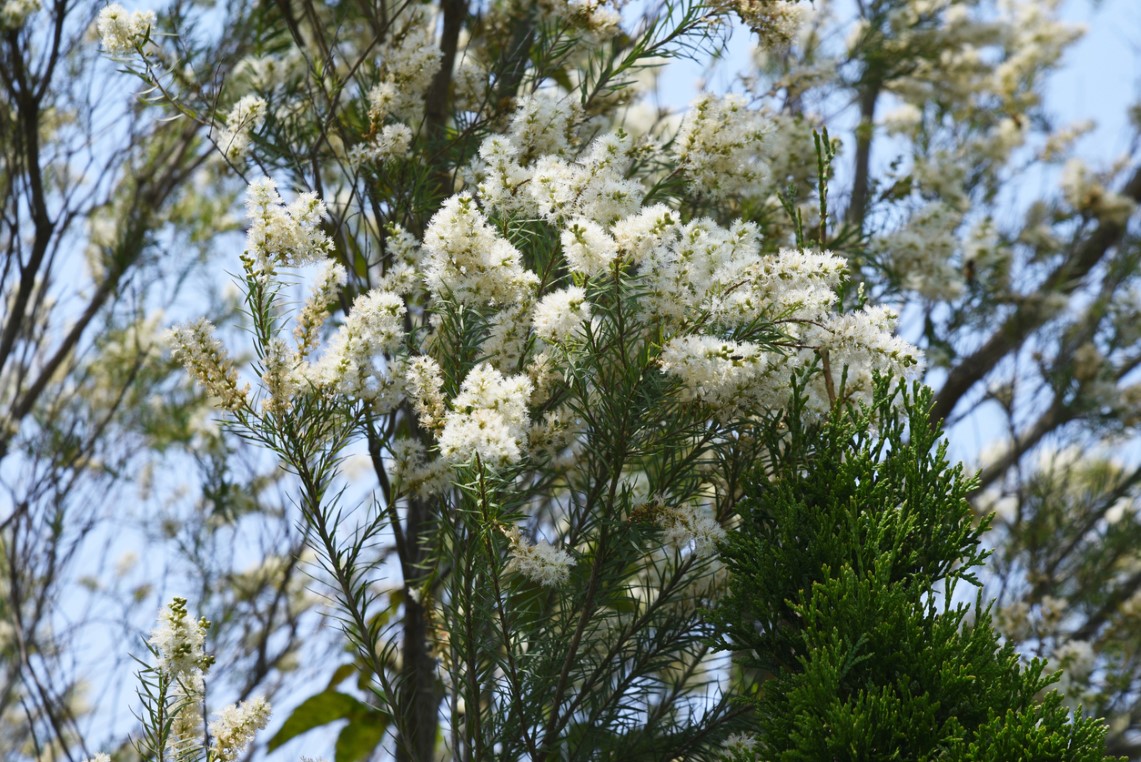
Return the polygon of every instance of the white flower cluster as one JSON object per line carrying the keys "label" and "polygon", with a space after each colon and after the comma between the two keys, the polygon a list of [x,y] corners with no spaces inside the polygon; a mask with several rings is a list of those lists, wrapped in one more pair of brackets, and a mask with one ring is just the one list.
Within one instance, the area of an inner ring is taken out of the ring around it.
{"label": "white flower cluster", "polygon": [[408,297],[420,296],[425,289],[421,273],[423,254],[419,241],[404,229],[396,225],[391,225],[388,231],[387,244],[392,260],[388,270],[379,281],[378,288]]}
{"label": "white flower cluster", "polygon": [[0,30],[14,30],[22,27],[27,18],[41,8],[41,0],[6,0],[0,7]]}
{"label": "white flower cluster", "polygon": [[723,542],[726,536],[726,531],[701,503],[688,502],[675,506],[667,506],[660,498],[658,509],[655,513],[657,522],[663,528],[663,539],[666,545],[681,551],[691,547],[694,555],[700,558],[708,557],[716,553],[719,543]]}
{"label": "white flower cluster", "polygon": [[526,350],[532,322],[530,304],[525,301],[512,305],[508,305],[491,316],[488,322],[488,335],[480,346],[480,353],[489,364],[503,372],[508,373],[518,368]]}
{"label": "white flower cluster", "polygon": [[324,203],[312,192],[303,193],[286,206],[278,193],[274,181],[263,177],[249,184],[246,203],[250,227],[247,234],[246,250],[254,265],[252,276],[265,277],[273,274],[278,266],[296,266],[323,260],[332,249],[331,241],[319,225],[326,210]]}
{"label": "white flower cluster", "polygon": [[297,343],[299,356],[304,358],[316,347],[319,337],[318,332],[329,316],[329,307],[337,298],[347,279],[347,272],[343,266],[331,260],[325,260],[321,270],[315,279],[313,288],[297,318],[294,333]]}
{"label": "white flower cluster", "polygon": [[360,166],[367,163],[383,163],[390,160],[406,158],[414,137],[412,130],[404,123],[395,123],[384,126],[370,141],[354,146],[350,151],[350,162],[355,166]]}
{"label": "white flower cluster", "polygon": [[219,147],[229,160],[238,160],[247,152],[252,134],[262,127],[265,118],[267,107],[265,99],[252,95],[247,95],[240,99],[233,107],[225,118],[225,129],[221,132],[218,142]]}
{"label": "white flower cluster", "polygon": [[446,408],[446,403],[443,393],[443,381],[441,367],[432,357],[421,356],[412,359],[408,364],[406,372],[408,394],[413,403],[413,407],[422,428],[437,433],[443,425]]}
{"label": "white flower cluster", "polygon": [[262,413],[285,413],[291,409],[294,396],[303,380],[299,371],[299,357],[280,338],[273,338],[265,349],[265,355],[262,361],[263,371],[261,379],[263,387],[267,394],[262,400]]}
{"label": "white flower cluster", "polygon": [[357,296],[344,323],[331,338],[324,354],[311,373],[316,385],[327,387],[355,398],[372,400],[381,409],[389,409],[399,403],[401,386],[399,375],[390,368],[387,373],[378,363],[383,363],[385,354],[394,354],[404,339],[403,317],[406,311],[403,300],[395,294],[375,289]]}
{"label": "white flower cluster", "polygon": [[611,0],[540,0],[536,4],[547,18],[558,23],[572,23],[584,32],[578,39],[578,45],[596,45],[610,39],[621,31],[621,15],[612,5],[620,7],[624,3]]}
{"label": "white flower cluster", "polygon": [[[659,361],[663,370],[679,379],[683,387],[685,398],[700,400],[723,414],[735,413],[739,407],[756,399],[769,369],[769,358],[755,343],[731,341],[705,335],[690,335],[671,339],[663,348]],[[780,383],[787,383],[787,378],[781,378]]]}
{"label": "white flower cluster", "polygon": [[1128,197],[1109,190],[1080,159],[1072,158],[1064,165],[1060,183],[1064,199],[1076,211],[1123,225],[1136,207],[1136,203]]}
{"label": "white flower cluster", "polygon": [[[149,640],[159,659],[156,666],[169,690],[167,700],[173,709],[167,744],[173,758],[181,759],[202,749],[202,720],[205,691],[204,676],[215,660],[204,651],[205,637],[210,624],[204,618],[195,621],[188,615],[186,599],[176,597],[160,614],[158,623]],[[242,703],[225,707],[209,725],[210,745],[206,758],[212,762],[236,762],[251,742],[256,731],[265,727],[269,719],[270,705],[260,696]],[[109,755],[98,754],[88,762],[109,762]]]}
{"label": "white flower cluster", "polygon": [[157,667],[169,681],[177,704],[182,706],[172,721],[168,745],[172,752],[185,750],[198,742],[200,731],[199,720],[205,693],[204,674],[213,663],[213,658],[204,652],[205,636],[210,624],[206,619],[193,620],[188,614],[186,598],[176,597],[160,614],[159,621],[149,640],[159,659]]}
{"label": "white flower cluster", "polygon": [[1089,676],[1095,664],[1095,653],[1090,642],[1083,640],[1068,640],[1055,649],[1051,660],[1058,668],[1066,670],[1067,677],[1074,680],[1082,680]]}
{"label": "white flower cluster", "polygon": [[96,27],[101,39],[102,46],[105,52],[113,56],[119,56],[131,54],[148,39],[150,32],[156,20],[156,13],[150,10],[129,12],[120,4],[112,3],[101,10],[96,22]]}
{"label": "white flower cluster", "polygon": [[582,333],[584,323],[589,323],[591,316],[590,306],[584,288],[572,286],[548,294],[538,301],[534,308],[533,323],[535,333],[538,337],[551,344],[565,344],[572,341]]}
{"label": "white flower cluster", "polygon": [[[813,409],[824,410],[833,402],[827,389],[846,372],[846,390],[853,395],[870,391],[873,370],[913,376],[919,369],[919,350],[893,336],[895,313],[875,307],[847,315],[834,314],[835,290],[844,272],[844,262],[830,253],[783,249],[776,257],[760,254],[755,227],[741,222],[725,229],[705,219],[682,225],[665,223],[657,244],[649,246],[644,261],[645,309],[680,332],[665,341],[660,360],[663,370],[680,379],[685,397],[708,404],[720,418],[743,409],[772,409],[788,402],[790,376],[812,364],[815,355],[826,357],[832,374],[809,402]],[[765,352],[755,342],[728,340],[714,332],[690,333],[685,328],[701,314],[712,328],[735,329],[763,317],[780,327],[794,351]]]}
{"label": "white flower cluster", "polygon": [[618,246],[616,241],[603,227],[588,219],[576,218],[561,232],[561,242],[564,256],[571,271],[594,277],[604,275],[618,255]]}
{"label": "white flower cluster", "polygon": [[453,464],[445,458],[430,458],[423,444],[418,440],[406,438],[399,438],[392,444],[393,470],[393,479],[399,494],[412,495],[423,499],[443,494],[452,486],[453,474]]}
{"label": "white flower cluster", "polygon": [[381,81],[368,92],[369,115],[372,125],[377,128],[390,116],[411,125],[417,125],[423,117],[424,101],[423,96],[439,68],[442,54],[434,38],[435,16],[430,5],[414,4],[407,7],[400,17],[402,24],[392,30],[384,48],[385,55],[381,67]]}
{"label": "white flower cluster", "polygon": [[863,307],[860,311],[831,316],[825,323],[819,337],[820,349],[828,354],[832,381],[838,384],[844,377],[847,389],[858,396],[871,389],[873,371],[890,372],[897,376],[913,376],[922,370],[922,359],[918,349],[894,334],[897,316],[891,308],[881,305]]}
{"label": "white flower cluster", "polygon": [[[888,134],[901,134],[912,144],[911,168],[905,165],[890,192],[897,199],[914,198],[916,208],[896,231],[876,236],[875,243],[888,258],[894,274],[903,287],[933,301],[955,299],[964,291],[963,269],[974,264],[963,240],[965,215],[974,204],[970,196],[972,189],[997,187],[1029,160],[1054,161],[1083,127],[1066,128],[1048,136],[1040,148],[1031,138],[1040,128],[1031,116],[1040,109],[1044,78],[1058,65],[1065,49],[1083,33],[1080,27],[1061,20],[1058,0],[1001,0],[995,4],[913,0],[893,4],[886,17],[887,29],[863,21],[852,37],[852,52],[858,59],[879,45],[907,56],[920,49],[934,53],[913,58],[916,65],[882,83],[892,99],[877,125]],[[1110,195],[1108,207],[1093,211],[1103,198],[1097,188],[1086,188],[1077,173],[1069,175],[1065,191],[1073,210],[1095,216],[1129,214]],[[943,114],[944,121],[924,119],[926,113]],[[1049,225],[1034,232],[1049,236]]]}
{"label": "white flower cluster", "polygon": [[727,737],[722,744],[722,748],[725,757],[732,759],[744,755],[751,755],[756,752],[757,742],[755,737],[749,733],[734,733]]}
{"label": "white flower cluster", "polygon": [[518,574],[538,584],[548,587],[557,587],[567,580],[575,561],[564,549],[554,547],[543,540],[531,545],[523,540],[518,529],[513,528],[507,532],[511,545],[510,557],[504,572]]}
{"label": "white flower cluster", "polygon": [[737,13],[742,22],[759,34],[762,45],[782,46],[792,42],[810,11],[804,7],[796,4],[795,0],[724,0],[719,4]]}
{"label": "white flower cluster", "polygon": [[582,218],[605,224],[610,224],[640,209],[645,190],[640,184],[624,176],[636,152],[631,137],[613,133],[596,138],[579,159],[572,162],[553,155],[544,156],[535,163],[528,188],[539,215],[552,222],[559,223],[569,219]]}
{"label": "white flower cluster", "polygon": [[575,129],[584,117],[578,98],[547,90],[542,91],[525,95],[520,98],[510,124],[507,139],[515,150],[525,159],[546,155],[566,155],[575,137]]}
{"label": "white flower cluster", "polygon": [[521,253],[490,226],[470,195],[462,194],[449,198],[429,222],[423,244],[426,254],[424,279],[428,288],[437,298],[444,297],[465,305],[480,306],[510,305],[530,301],[538,285],[538,276],[523,268]]}
{"label": "white flower cluster", "polygon": [[238,411],[246,405],[249,385],[239,385],[236,369],[219,341],[214,334],[214,326],[207,320],[203,318],[189,325],[173,327],[164,337],[164,341],[171,348],[173,357],[212,395],[217,398],[219,408],[230,411]]}
{"label": "white flower cluster", "polygon": [[[641,184],[624,177],[639,149],[628,134],[608,134],[595,139],[580,156],[570,159],[557,154],[546,154],[529,163],[529,152],[511,136],[491,136],[481,146],[478,161],[471,170],[481,201],[491,208],[504,212],[541,217],[555,224],[578,218],[608,225],[638,210],[645,192]],[[549,105],[541,115],[529,112],[524,123],[561,124],[563,117],[556,107]],[[551,133],[561,134],[562,129],[551,129],[549,133],[521,132],[521,139],[539,139]],[[536,108],[549,102],[536,99],[526,105]]]}
{"label": "white flower cluster", "polygon": [[[320,342],[322,328],[328,318],[330,304],[336,300],[347,276],[344,267],[326,258],[332,244],[318,226],[325,207],[313,194],[302,194],[293,204],[283,205],[271,180],[259,180],[251,184],[247,201],[251,222],[244,261],[249,277],[266,283],[279,265],[302,265],[320,258],[322,266],[313,281],[312,293],[296,315],[294,330],[296,349],[275,336],[263,349],[259,372],[261,379],[261,412],[280,414],[290,410],[297,395],[312,391],[352,393],[385,404],[395,397],[398,385],[394,374],[378,367],[382,354],[391,353],[402,342],[404,303],[398,296],[377,289],[357,297],[353,312],[331,339],[319,362],[309,362]],[[239,385],[237,370],[214,334],[214,327],[204,319],[190,325],[173,327],[165,336],[174,357],[217,399],[221,408],[235,412],[248,407],[249,384]],[[275,305],[271,307],[275,321],[285,314]],[[271,301],[277,287],[274,283],[267,288]]]}
{"label": "white flower cluster", "polygon": [[694,184],[714,197],[720,198],[746,192],[756,187],[768,172],[760,158],[763,143],[768,132],[767,124],[758,112],[748,109],[743,97],[731,95],[719,98],[710,95],[703,97],[694,103],[673,144],[673,151],[683,169]]}
{"label": "white flower cluster", "polygon": [[746,325],[762,316],[775,321],[791,317],[803,321],[815,321],[827,314],[835,300],[835,289],[845,271],[844,261],[830,254],[786,249],[775,256],[761,254],[758,230],[752,223],[738,222],[726,229],[705,218],[680,225],[675,214],[657,206],[616,224],[613,230],[621,252],[628,252],[627,259],[640,264],[646,295],[641,309],[678,326],[704,314],[726,327]]}
{"label": "white flower cluster", "polygon": [[1035,85],[1062,57],[1065,48],[1085,34],[1085,27],[1057,20],[1054,16],[1060,3],[1059,0],[1041,0],[1037,2],[1012,2],[1008,1],[998,3],[1004,19],[1003,29],[1006,34],[1004,46],[1010,54],[989,73],[994,83],[989,89],[1003,97],[1006,102],[1026,107],[1033,104]]}
{"label": "white flower cluster", "polygon": [[[642,208],[643,186],[625,176],[639,153],[627,135],[603,135],[575,155],[577,108],[544,93],[525,98],[508,134],[484,141],[476,190],[448,197],[430,220],[421,245],[403,229],[391,228],[387,240],[392,262],[379,287],[359,295],[316,361],[322,325],[347,273],[327,260],[332,245],[320,227],[325,205],[310,193],[285,206],[270,179],[251,184],[246,264],[252,278],[268,278],[279,267],[327,261],[295,323],[296,351],[277,339],[262,349],[263,412],[287,412],[297,394],[336,394],[370,402],[382,412],[408,402],[424,430],[436,437],[438,457],[409,443],[392,452],[406,494],[437,493],[447,488],[447,467],[474,461],[497,467],[520,462],[533,437],[544,458],[554,461],[573,448],[579,430],[572,415],[551,413],[532,426],[530,405],[547,401],[567,376],[565,364],[585,348],[587,335],[606,336],[612,313],[591,300],[610,297],[598,278],[626,280],[633,323],[653,328],[658,368],[678,381],[681,398],[706,406],[717,419],[783,407],[789,401],[791,377],[819,361],[832,375],[813,388],[818,409],[829,406],[841,373],[847,372],[846,394],[868,391],[873,370],[901,370],[917,364],[917,351],[890,335],[895,315],[883,308],[836,316],[836,290],[844,273],[844,261],[826,252],[787,250],[764,255],[757,225],[740,221],[725,227],[707,218],[683,222],[679,213],[663,205]],[[539,295],[540,279],[509,239],[504,218],[520,213],[551,226],[572,279]],[[180,333],[184,361],[212,386],[233,410],[245,404],[245,395],[211,335],[203,328],[196,335]],[[449,400],[437,352],[446,346],[450,310],[478,331],[477,362]],[[673,511],[664,525],[670,544],[707,550],[715,545],[722,528],[690,507]],[[408,333],[408,311],[427,310],[433,328],[426,336]],[[740,103],[707,102],[705,119],[727,118]],[[692,125],[685,137],[696,147],[700,130]],[[711,127],[703,141],[729,140]]]}
{"label": "white flower cluster", "polygon": [[234,78],[248,81],[250,88],[263,92],[270,92],[290,83],[295,83],[305,76],[307,69],[306,59],[301,50],[295,47],[291,47],[277,55],[250,55],[240,60],[234,67]]}
{"label": "white flower cluster", "polygon": [[441,455],[455,462],[466,462],[476,456],[485,465],[503,465],[518,461],[522,455],[521,446],[525,441],[529,420],[527,407],[532,388],[530,380],[525,376],[519,375],[506,378],[498,371],[486,364],[481,364],[470,371],[461,385],[460,391],[451,403],[451,410],[446,414],[439,444]]}
{"label": "white flower cluster", "polygon": [[923,112],[919,106],[904,101],[883,114],[880,118],[880,124],[888,134],[913,135],[922,124]]}
{"label": "white flower cluster", "polygon": [[205,638],[210,623],[205,619],[193,620],[187,612],[187,599],[176,597],[160,614],[158,623],[148,642],[158,651],[161,659],[159,667],[170,678],[196,685],[201,683],[203,673],[212,663],[212,659],[204,652]]}
{"label": "white flower cluster", "polygon": [[268,722],[270,714],[270,704],[262,697],[258,696],[241,703],[225,707],[216,719],[209,724],[209,731],[212,741],[208,758],[212,762],[237,762],[252,741],[256,731],[265,727]]}
{"label": "white flower cluster", "polygon": [[528,434],[528,446],[533,457],[544,460],[556,468],[562,465],[571,465],[577,450],[577,445],[583,444],[580,437],[584,424],[569,407],[565,406],[545,412],[540,420],[532,425]]}

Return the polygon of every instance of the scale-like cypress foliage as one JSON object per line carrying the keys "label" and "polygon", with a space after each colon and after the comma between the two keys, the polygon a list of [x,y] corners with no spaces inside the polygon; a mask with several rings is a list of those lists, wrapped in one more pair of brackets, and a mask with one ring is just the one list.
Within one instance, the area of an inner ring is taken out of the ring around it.
{"label": "scale-like cypress foliage", "polygon": [[1075,716],[1048,687],[1054,680],[1040,659],[1024,664],[1010,645],[1001,645],[985,605],[965,605],[955,593],[959,581],[978,584],[973,573],[987,557],[979,542],[987,522],[977,523],[966,500],[972,481],[948,462],[939,429],[929,423],[930,391],[918,387],[913,392],[881,382],[869,409],[840,405],[824,422],[809,424],[797,409],[762,433],[772,457],[754,480],[742,505],[742,525],[729,538],[724,556],[732,575],[729,595],[718,612],[725,642],[759,678],[754,714],[756,745],[747,757],[778,760],[1088,760],[1103,759],[1105,727],[1099,720]]}

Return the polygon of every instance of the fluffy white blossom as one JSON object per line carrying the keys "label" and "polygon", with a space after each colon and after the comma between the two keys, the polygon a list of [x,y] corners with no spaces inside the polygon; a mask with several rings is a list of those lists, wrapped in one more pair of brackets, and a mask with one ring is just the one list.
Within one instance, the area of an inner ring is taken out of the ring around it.
{"label": "fluffy white blossom", "polygon": [[1058,668],[1066,670],[1068,678],[1080,680],[1088,677],[1093,668],[1095,663],[1095,653],[1090,642],[1083,640],[1069,640],[1055,649],[1052,660]]}
{"label": "fluffy white blossom", "polygon": [[484,140],[478,152],[479,160],[469,168],[472,182],[477,189],[480,199],[491,208],[506,212],[520,212],[538,215],[537,208],[530,194],[521,190],[529,183],[532,171],[521,163],[521,147],[507,136],[493,135]]}
{"label": "fluffy white blossom", "polygon": [[453,464],[443,457],[430,459],[424,446],[419,440],[408,438],[398,438],[393,443],[391,448],[393,461],[392,479],[397,486],[398,494],[408,494],[423,498],[427,498],[443,494],[452,484]]}
{"label": "fluffy white blossom", "polygon": [[488,137],[480,147],[478,159],[465,170],[465,180],[476,187],[481,202],[489,209],[505,213],[538,216],[557,224],[573,219],[580,223],[583,219],[606,225],[639,210],[645,190],[640,183],[625,176],[644,148],[625,133],[601,135],[576,156],[569,136],[576,112],[553,106],[552,96],[537,96],[525,103],[513,122],[515,133]]}
{"label": "fluffy white blossom", "polygon": [[299,372],[299,357],[280,338],[273,338],[265,348],[265,355],[262,361],[263,370],[262,383],[267,394],[262,401],[262,412],[267,413],[284,413],[290,410],[302,376]]}
{"label": "fluffy white blossom", "polygon": [[680,223],[680,215],[661,203],[641,209],[616,222],[611,229],[611,233],[621,254],[635,263],[642,263],[655,247],[668,240],[671,234]]}
{"label": "fluffy white blossom", "polygon": [[368,94],[370,121],[379,125],[387,116],[392,116],[407,124],[418,124],[423,116],[424,102],[423,96],[439,68],[442,54],[435,38],[435,15],[430,5],[408,5],[400,15],[400,23],[390,30],[384,49],[384,56],[381,67],[381,80]]}
{"label": "fluffy white blossom", "polygon": [[461,194],[448,199],[430,221],[423,243],[426,254],[424,279],[428,289],[438,297],[448,297],[460,303],[481,306],[509,305],[530,299],[538,284],[538,277],[523,267],[521,254],[511,243],[499,236],[487,222],[470,195]]}
{"label": "fluffy white blossom", "polygon": [[917,348],[895,335],[894,330],[898,316],[891,308],[883,305],[869,305],[858,311],[833,316],[825,325],[825,330],[828,335],[827,347],[830,351],[843,353],[847,357],[854,358],[860,355],[867,355],[868,364],[881,363],[881,369],[887,370],[887,366],[899,375],[912,375],[920,365],[921,357]]}
{"label": "fluffy white blossom", "polygon": [[645,261],[643,281],[647,291],[641,307],[652,314],[682,322],[696,310],[711,310],[726,318],[734,310],[723,300],[745,301],[744,309],[737,307],[738,319],[753,320],[768,306],[751,295],[750,282],[756,279],[756,270],[761,264],[758,229],[750,223],[738,222],[726,230],[707,218],[690,222],[652,248]]}
{"label": "fluffy white blossom", "polygon": [[545,541],[530,544],[524,541],[516,528],[507,532],[511,543],[510,558],[505,568],[505,572],[518,574],[538,584],[549,587],[555,587],[565,582],[569,576],[570,570],[574,563],[573,558],[563,549],[554,547]]}
{"label": "fluffy white blossom", "polygon": [[403,300],[395,294],[375,289],[357,296],[344,323],[331,339],[325,353],[314,370],[316,384],[328,386],[346,395],[371,399],[383,407],[396,403],[397,386],[402,379],[397,372],[384,372],[378,365],[386,354],[394,354],[400,346],[404,337],[403,316],[406,310]]}
{"label": "fluffy white blossom", "polygon": [[110,756],[106,753],[98,753],[91,757],[86,759],[85,762],[111,762]]}
{"label": "fluffy white blossom", "polygon": [[683,398],[699,401],[709,406],[721,417],[733,414],[744,405],[757,402],[762,391],[767,389],[766,380],[770,364],[769,356],[755,343],[732,341],[706,335],[692,335],[671,339],[663,348],[659,360],[663,371],[678,378],[682,383]]}
{"label": "fluffy white blossom", "polygon": [[204,697],[204,674],[214,662],[213,657],[205,653],[204,644],[209,622],[203,618],[194,621],[188,614],[185,598],[176,597],[160,614],[159,621],[149,640],[158,655],[159,662],[156,666],[170,681],[175,698],[183,707],[175,716],[172,722],[168,744],[172,751],[182,750],[199,741],[200,727],[197,719]]}
{"label": "fluffy white blossom", "polygon": [[843,394],[844,398],[870,400],[874,374],[878,372],[901,377],[913,377],[922,371],[922,355],[918,349],[894,334],[897,315],[891,308],[882,306],[867,306],[859,311],[831,316],[805,340],[815,344],[815,350],[825,361],[824,372],[814,379],[817,398],[809,402],[822,410],[830,405],[833,394]]}
{"label": "fluffy white blossom", "polygon": [[749,733],[734,733],[727,737],[722,744],[722,748],[726,756],[733,757],[738,755],[753,754],[756,750],[757,742],[754,736]]}
{"label": "fluffy white blossom", "polygon": [[545,457],[555,466],[564,463],[570,464],[574,453],[567,453],[579,443],[579,436],[584,427],[583,423],[567,405],[544,412],[541,420],[531,426],[528,436],[529,451],[536,457]]}
{"label": "fluffy white blossom", "polygon": [[476,456],[486,465],[502,465],[518,461],[522,455],[521,447],[529,426],[528,403],[532,388],[531,380],[521,375],[506,377],[486,363],[472,369],[462,383],[459,394],[451,401],[451,410],[446,414],[443,430],[439,439],[440,452],[444,457],[457,462],[467,461]]}
{"label": "fluffy white blossom", "polygon": [[714,554],[720,542],[725,541],[726,531],[700,503],[688,502],[674,507],[661,504],[655,514],[657,522],[663,529],[663,539],[665,544],[678,550],[683,550],[692,546],[693,552],[697,557],[706,557]]}
{"label": "fluffy white blossom", "polygon": [[510,372],[518,367],[526,350],[531,322],[531,309],[529,301],[507,307],[492,315],[488,323],[489,330],[487,337],[480,346],[481,355],[491,366],[503,372]]}
{"label": "fluffy white blossom", "polygon": [[192,376],[212,395],[217,399],[217,403],[223,410],[236,411],[245,406],[249,389],[248,384],[239,385],[237,372],[221,343],[214,335],[214,326],[204,318],[189,325],[173,327],[163,338],[172,351],[173,359],[183,365]]}
{"label": "fluffy white blossom", "polygon": [[265,99],[252,95],[246,95],[237,102],[225,118],[225,129],[221,132],[218,142],[219,147],[229,159],[235,160],[243,156],[247,151],[252,133],[256,132],[263,124],[267,107]]}
{"label": "fluffy white blossom", "polygon": [[964,216],[954,208],[942,202],[933,202],[918,209],[901,228],[879,237],[875,244],[891,264],[903,286],[931,299],[953,299],[962,293],[964,286],[963,278],[953,259],[957,244],[957,232]]}
{"label": "fluffy white blossom", "polygon": [[571,221],[561,234],[561,244],[569,269],[595,278],[606,273],[617,256],[617,243],[600,225],[588,219],[578,218]]}
{"label": "fluffy white blossom", "polygon": [[443,380],[441,368],[433,358],[426,356],[420,356],[409,361],[406,372],[408,394],[413,403],[413,408],[422,427],[429,431],[437,431],[442,427],[446,406],[443,390]]}
{"label": "fluffy white blossom", "polygon": [[320,226],[326,208],[323,202],[310,192],[300,194],[294,201],[286,205],[278,193],[274,181],[268,178],[262,178],[251,183],[248,188],[246,204],[250,225],[247,235],[246,250],[254,265],[253,275],[260,277],[272,274],[278,266],[296,266],[324,259],[332,249],[332,243]]}
{"label": "fluffy white blossom", "polygon": [[766,174],[766,168],[760,160],[761,146],[768,131],[767,125],[759,113],[748,109],[743,98],[731,94],[721,98],[709,95],[701,98],[692,106],[673,145],[673,150],[683,169],[697,187],[709,194],[719,198],[755,189]]}
{"label": "fluffy white blossom", "polygon": [[582,331],[583,323],[589,322],[591,318],[590,306],[584,288],[572,286],[545,295],[535,306],[533,316],[533,324],[536,335],[551,344],[565,344]]}
{"label": "fluffy white blossom", "polygon": [[176,597],[160,614],[158,623],[148,642],[159,652],[160,662],[158,666],[168,676],[181,680],[200,680],[202,674],[213,662],[212,658],[207,656],[204,650],[205,638],[209,623],[206,619],[193,620],[187,612],[187,599]]}
{"label": "fluffy white blossom", "polygon": [[407,157],[414,135],[412,131],[406,124],[396,123],[387,125],[380,129],[374,138],[368,142],[359,144],[353,147],[350,152],[350,161],[357,166],[370,162],[381,163],[395,159],[399,159]]}
{"label": "fluffy white blossom", "polygon": [[135,51],[136,47],[146,41],[156,20],[156,12],[148,10],[128,12],[121,4],[113,3],[102,9],[97,19],[96,24],[104,51],[113,56],[126,55]]}
{"label": "fluffy white blossom", "polygon": [[559,365],[551,351],[540,351],[531,354],[525,369],[533,384],[532,403],[539,406],[548,400],[563,377]]}
{"label": "fluffy white blossom", "polygon": [[534,163],[532,175],[527,187],[541,216],[555,223],[570,219],[583,218],[607,225],[636,212],[640,207],[645,191],[640,184],[624,176],[633,156],[634,147],[629,136],[608,134],[593,141],[586,152],[575,161],[568,161],[553,155],[544,156]]}
{"label": "fluffy white blossom", "polygon": [[736,12],[743,23],[750,27],[760,38],[762,46],[785,46],[794,39],[805,19],[812,11],[797,4],[795,0],[720,0],[716,5]]}
{"label": "fluffy white blossom", "polygon": [[208,757],[211,762],[234,762],[241,756],[252,741],[256,731],[265,727],[268,722],[270,714],[270,705],[263,697],[258,696],[241,703],[225,707],[209,725],[209,732],[212,740]]}
{"label": "fluffy white blossom", "polygon": [[880,119],[880,123],[888,134],[911,134],[922,122],[923,113],[921,109],[912,103],[904,102],[884,114]]}
{"label": "fluffy white blossom", "polygon": [[299,49],[292,47],[278,55],[251,55],[240,60],[234,67],[234,76],[247,79],[253,89],[266,92],[271,91],[288,83],[296,81],[305,75],[307,68],[305,58]]}
{"label": "fluffy white blossom", "polygon": [[321,270],[315,278],[313,288],[309,296],[298,315],[295,326],[294,334],[298,344],[298,354],[303,357],[307,355],[316,347],[319,330],[329,316],[329,307],[337,298],[347,279],[347,272],[343,266],[330,259],[324,262]]}
{"label": "fluffy white blossom", "polygon": [[844,273],[844,261],[830,253],[786,249],[775,255],[761,255],[758,229],[751,223],[738,221],[726,229],[708,219],[698,219],[681,226],[666,227],[664,235],[654,240],[652,232],[643,235],[650,240],[638,244],[645,249],[642,280],[646,291],[641,307],[651,314],[679,323],[692,319],[700,310],[723,325],[746,325],[759,319],[814,321],[826,314],[835,302],[835,289]]}
{"label": "fluffy white blossom", "polygon": [[412,297],[423,291],[423,279],[420,272],[423,255],[419,241],[411,234],[397,225],[391,225],[388,231],[387,247],[392,260],[390,267],[378,282],[378,288],[407,297]]}
{"label": "fluffy white blossom", "polygon": [[528,156],[563,155],[569,148],[576,124],[582,117],[582,110],[578,98],[548,90],[522,96],[510,123],[509,132],[510,140]]}
{"label": "fluffy white blossom", "polygon": [[760,271],[756,283],[758,301],[769,304],[773,317],[792,317],[804,321],[818,321],[834,308],[836,300],[835,293],[847,269],[843,259],[829,252],[794,249],[782,249],[777,255],[762,258]]}
{"label": "fluffy white blossom", "polygon": [[596,45],[605,42],[621,31],[621,16],[613,6],[621,7],[623,3],[612,0],[539,0],[536,4],[545,17],[561,23],[572,23],[583,32],[579,36],[579,44],[583,46]]}
{"label": "fluffy white blossom", "polygon": [[1074,158],[1065,163],[1060,181],[1064,199],[1077,211],[1103,219],[1120,223],[1124,222],[1136,207],[1136,203],[1131,199],[1108,189],[1080,159]]}

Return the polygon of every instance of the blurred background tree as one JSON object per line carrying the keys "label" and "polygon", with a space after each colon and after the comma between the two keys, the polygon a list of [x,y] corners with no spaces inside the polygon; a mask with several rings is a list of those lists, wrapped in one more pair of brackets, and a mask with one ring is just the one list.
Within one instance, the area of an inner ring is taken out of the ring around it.
{"label": "blurred background tree", "polygon": [[[216,296],[212,249],[233,225],[228,192],[204,124],[172,119],[120,81],[92,35],[97,8],[85,3],[7,2],[0,9],[0,305],[0,690],[0,756],[6,759],[80,760],[113,729],[120,738],[126,727],[108,707],[122,705],[133,653],[143,652],[142,636],[170,587],[193,595],[199,608],[218,624],[214,637],[239,664],[234,692],[272,691],[295,666],[304,613],[313,603],[298,563],[304,540],[285,515],[275,473],[219,429],[202,397],[174,369],[157,339],[181,307],[232,315],[238,305]],[[228,38],[222,48],[184,52],[221,64],[238,56],[247,42]]]}

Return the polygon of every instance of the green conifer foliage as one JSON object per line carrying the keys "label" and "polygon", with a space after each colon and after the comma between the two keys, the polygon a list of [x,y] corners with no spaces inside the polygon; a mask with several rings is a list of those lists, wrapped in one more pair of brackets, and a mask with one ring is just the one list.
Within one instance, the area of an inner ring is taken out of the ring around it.
{"label": "green conifer foliage", "polygon": [[760,469],[741,504],[742,524],[728,539],[724,558],[731,572],[730,592],[717,613],[725,645],[758,674],[758,689],[753,697],[755,742],[748,758],[791,760],[1088,760],[1104,758],[1104,723],[1073,714],[1049,687],[1056,679],[1039,659],[1025,664],[1011,646],[1001,644],[982,601],[967,606],[955,592],[960,582],[977,583],[974,573],[988,555],[979,543],[988,521],[976,522],[966,499],[973,481],[949,463],[939,429],[929,424],[930,391],[917,386],[913,391],[881,381],[871,407],[838,406],[826,420],[813,422],[795,410],[761,432],[772,459]]}

